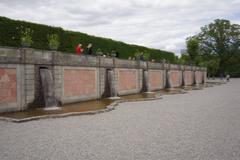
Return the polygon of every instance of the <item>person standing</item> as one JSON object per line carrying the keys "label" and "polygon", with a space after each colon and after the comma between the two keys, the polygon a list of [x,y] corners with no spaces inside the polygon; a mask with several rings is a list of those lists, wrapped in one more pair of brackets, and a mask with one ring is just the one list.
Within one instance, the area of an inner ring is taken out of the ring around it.
{"label": "person standing", "polygon": [[144,61],[144,53],[142,52],[141,51],[139,59],[142,61]]}
{"label": "person standing", "polygon": [[90,42],[87,47],[87,53],[88,55],[92,55],[93,51],[92,50],[92,44]]}
{"label": "person standing", "polygon": [[84,49],[82,48],[82,44],[78,44],[76,48],[76,53],[77,55],[81,55],[83,53]]}
{"label": "person standing", "polygon": [[228,83],[230,80],[230,75],[228,73],[226,77]]}
{"label": "person standing", "polygon": [[119,53],[120,52],[116,51],[116,58],[119,58]]}

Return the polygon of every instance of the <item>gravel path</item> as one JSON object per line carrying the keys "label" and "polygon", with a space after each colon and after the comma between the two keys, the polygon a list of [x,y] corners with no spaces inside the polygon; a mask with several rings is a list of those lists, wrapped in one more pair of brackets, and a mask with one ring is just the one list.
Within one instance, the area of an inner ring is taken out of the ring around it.
{"label": "gravel path", "polygon": [[240,160],[240,79],[231,79],[231,82],[227,84],[197,91],[192,91],[186,94],[165,96],[160,100],[144,102],[139,102],[123,103],[115,110],[111,112],[90,116],[81,116],[33,121],[19,124],[0,121],[0,160],[87,160],[189,160]]}

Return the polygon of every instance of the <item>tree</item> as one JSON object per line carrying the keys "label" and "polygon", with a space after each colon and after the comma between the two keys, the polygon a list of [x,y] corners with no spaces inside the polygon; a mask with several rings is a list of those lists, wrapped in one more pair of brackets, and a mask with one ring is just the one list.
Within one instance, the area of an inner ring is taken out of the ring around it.
{"label": "tree", "polygon": [[191,64],[190,59],[190,55],[189,57],[188,53],[182,53],[179,59],[179,63],[181,64],[185,64],[190,65]]}
{"label": "tree", "polygon": [[187,45],[187,54],[189,55],[189,59],[190,63],[195,63],[196,65],[196,60],[199,55],[199,43],[197,39],[198,38],[193,37],[189,37],[188,39],[187,37],[187,43],[186,41]]}
{"label": "tree", "polygon": [[231,24],[229,20],[219,19],[218,19],[211,23],[201,28],[201,32],[197,35],[195,36],[198,40],[200,49],[203,55],[203,57],[207,58],[210,56],[216,56],[219,61],[219,73],[222,74],[225,72],[228,66],[229,62],[236,54],[237,52],[239,55],[240,45],[240,25],[236,24]]}
{"label": "tree", "polygon": [[240,77],[240,53],[235,52],[234,55],[235,56],[232,56],[228,62],[226,70],[226,74],[229,74],[233,77]]}
{"label": "tree", "polygon": [[202,66],[204,66],[208,68],[208,74],[209,76],[213,76],[214,77],[217,73],[219,69],[219,59],[215,58],[213,59],[211,59],[207,61],[203,62],[202,61]]}

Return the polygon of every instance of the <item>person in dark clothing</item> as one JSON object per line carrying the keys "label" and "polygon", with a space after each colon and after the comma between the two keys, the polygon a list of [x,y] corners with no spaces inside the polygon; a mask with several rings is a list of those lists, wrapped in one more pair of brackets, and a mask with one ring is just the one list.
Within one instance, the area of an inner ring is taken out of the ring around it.
{"label": "person in dark clothing", "polygon": [[142,51],[139,57],[140,60],[143,61],[144,61],[144,55]]}
{"label": "person in dark clothing", "polygon": [[93,53],[92,48],[92,44],[90,42],[87,47],[87,55],[92,55]]}
{"label": "person in dark clothing", "polygon": [[116,51],[116,58],[119,58],[119,53],[120,52]]}
{"label": "person in dark clothing", "polygon": [[228,73],[226,77],[228,83],[230,80],[230,75]]}

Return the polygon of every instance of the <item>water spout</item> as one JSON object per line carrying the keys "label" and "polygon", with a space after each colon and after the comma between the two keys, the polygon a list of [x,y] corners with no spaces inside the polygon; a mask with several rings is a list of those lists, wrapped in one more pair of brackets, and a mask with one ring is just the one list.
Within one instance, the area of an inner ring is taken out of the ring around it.
{"label": "water spout", "polygon": [[56,101],[54,89],[55,89],[54,84],[54,82],[51,70],[50,70],[46,68],[41,68],[40,70],[41,84],[42,82],[43,93],[45,108],[47,110],[55,110],[60,108],[58,107],[57,106],[57,101]]}
{"label": "water spout", "polygon": [[110,99],[119,99],[121,98],[117,96],[117,93],[115,85],[114,71],[112,70],[108,70],[107,72],[107,76],[109,85],[110,93]]}
{"label": "water spout", "polygon": [[154,92],[151,92],[150,86],[149,79],[148,71],[146,70],[144,70],[143,73],[143,90],[147,93],[152,93]]}

